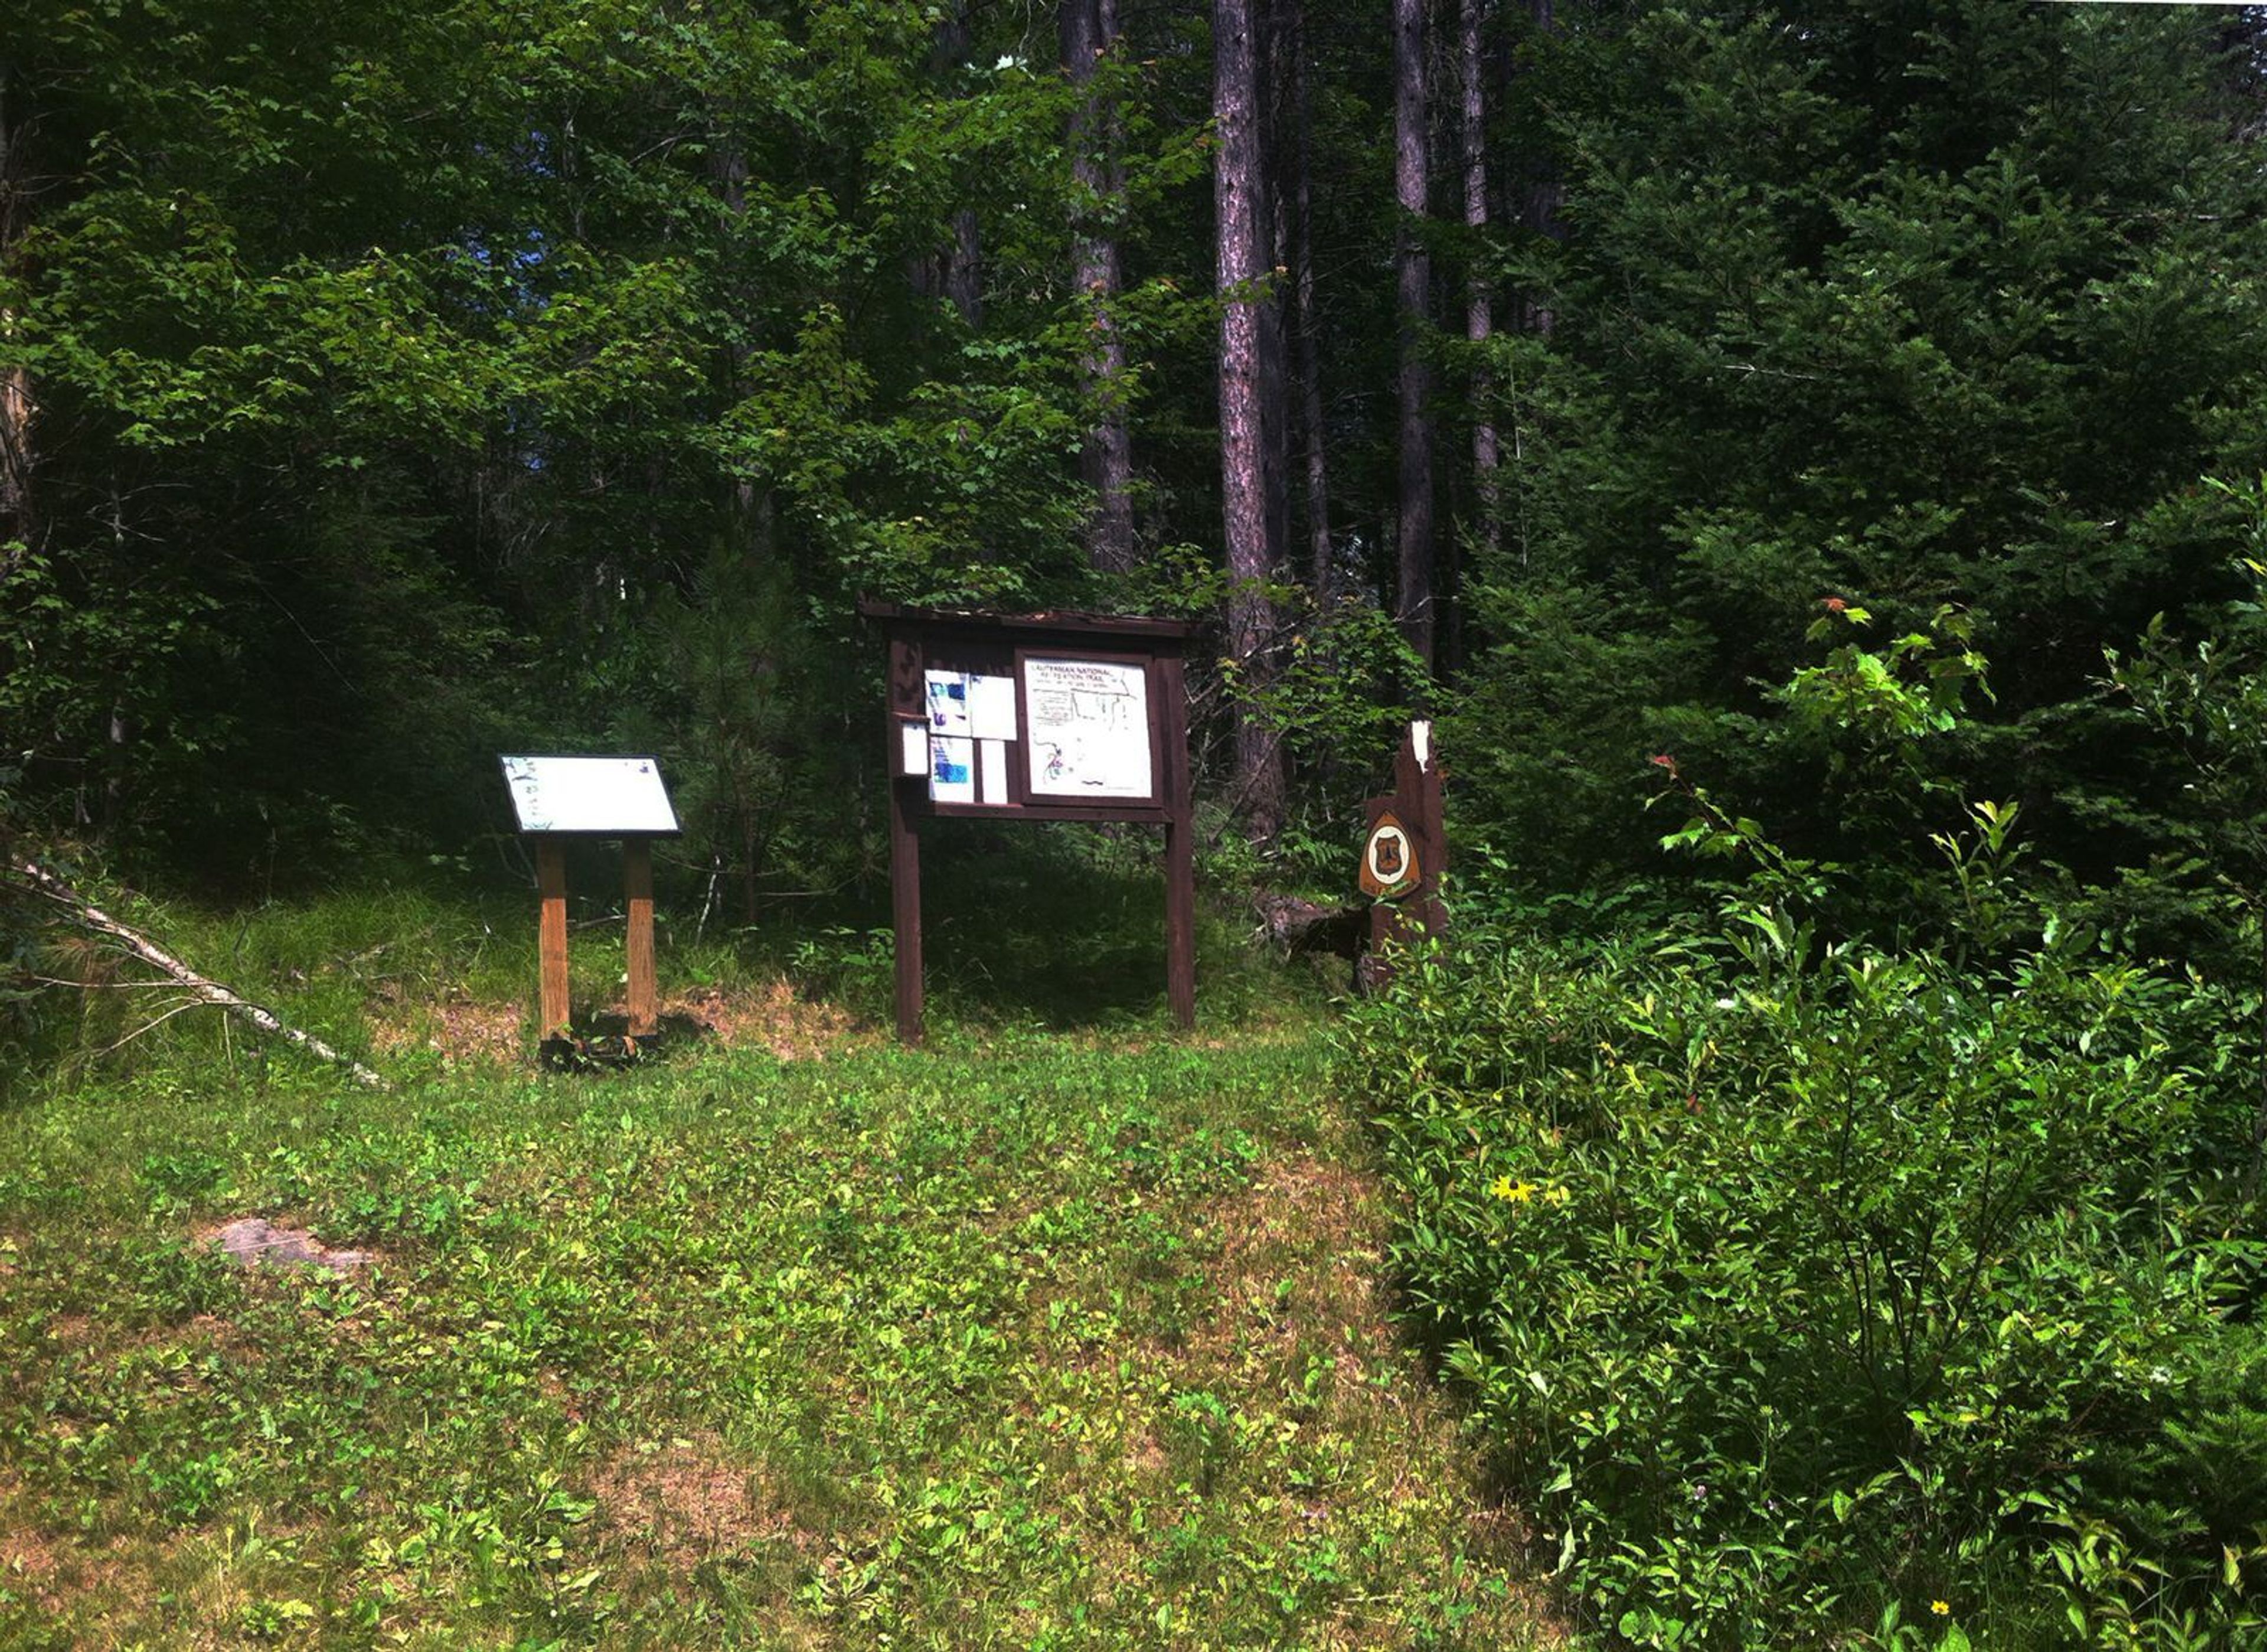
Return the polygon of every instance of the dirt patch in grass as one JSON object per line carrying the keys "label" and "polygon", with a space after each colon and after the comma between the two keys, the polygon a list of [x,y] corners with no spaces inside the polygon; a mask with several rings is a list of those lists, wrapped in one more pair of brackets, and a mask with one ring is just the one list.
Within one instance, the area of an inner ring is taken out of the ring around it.
{"label": "dirt patch in grass", "polygon": [[[258,1362],[263,1351],[246,1337],[233,1322],[210,1313],[200,1312],[182,1321],[127,1328],[82,1314],[60,1314],[50,1318],[43,1329],[48,1339],[67,1352],[84,1354],[97,1359],[114,1360],[140,1350],[177,1347],[192,1354],[216,1350],[238,1361]],[[0,1487],[0,1502],[4,1502],[4,1487]]]}
{"label": "dirt patch in grass", "polygon": [[378,1053],[389,1055],[420,1049],[438,1054],[450,1062],[503,1065],[518,1061],[523,1054],[522,1025],[525,1011],[520,1004],[482,1002],[455,994],[430,1004],[412,1005],[404,1001],[397,988],[383,991],[373,1017],[371,1041]]}
{"label": "dirt patch in grass", "polygon": [[0,1587],[29,1599],[44,1611],[55,1611],[61,1605],[61,1597],[51,1585],[58,1569],[57,1553],[43,1535],[28,1528],[21,1514],[22,1498],[14,1480],[0,1476]]}
{"label": "dirt patch in grass", "polygon": [[[692,1023],[726,1048],[760,1047],[784,1060],[806,1060],[877,1042],[879,1033],[839,1007],[803,998],[784,980],[763,985],[733,988],[703,988],[664,997],[659,1007],[664,1027],[676,1019]],[[527,1059],[525,1004],[481,1002],[456,994],[432,1003],[411,1003],[395,989],[387,989],[371,1007],[373,1046],[383,1055],[423,1051],[439,1054],[450,1065],[510,1066]]]}
{"label": "dirt patch in grass", "polygon": [[1372,1273],[1381,1247],[1382,1222],[1373,1183],[1345,1164],[1303,1154],[1267,1164],[1249,1187],[1211,1203],[1198,1230],[1214,1238],[1219,1250],[1205,1268],[1216,1306],[1189,1331],[1192,1347],[1217,1360],[1261,1325],[1270,1327],[1266,1340],[1283,1346],[1337,1328],[1347,1341],[1370,1349],[1391,1346],[1393,1335]]}
{"label": "dirt patch in grass", "polygon": [[47,1336],[68,1350],[88,1347],[94,1340],[95,1328],[93,1320],[88,1316],[81,1314],[61,1314],[50,1318],[46,1326]]}
{"label": "dirt patch in grass", "polygon": [[587,1488],[608,1524],[631,1548],[660,1562],[674,1574],[687,1575],[706,1561],[730,1556],[764,1540],[783,1540],[801,1549],[808,1538],[767,1491],[759,1470],[732,1461],[719,1441],[710,1438],[674,1439],[648,1450],[627,1449],[605,1463],[590,1478]]}
{"label": "dirt patch in grass", "polygon": [[[1263,1165],[1250,1186],[1207,1204],[1200,1230],[1216,1237],[1217,1252],[1203,1265],[1212,1303],[1192,1325],[1179,1355],[1149,1344],[1147,1355],[1176,1372],[1176,1386],[1205,1385],[1224,1394],[1287,1390],[1300,1370],[1325,1360],[1332,1373],[1320,1388],[1308,1388],[1302,1428],[1363,1444],[1361,1456],[1386,1471],[1360,1488],[1316,1489],[1294,1499],[1303,1523],[1316,1531],[1350,1531],[1360,1524],[1346,1498],[1439,1499],[1462,1509],[1463,1548],[1509,1582],[1505,1595],[1464,1602],[1509,1645],[1551,1647],[1566,1643],[1545,1585],[1533,1580],[1521,1558],[1533,1537],[1519,1512],[1492,1495],[1461,1444],[1454,1402],[1419,1367],[1400,1341],[1379,1274],[1388,1219],[1383,1191],[1372,1176],[1339,1159],[1299,1151]],[[1150,1466],[1138,1445],[1132,1465]]]}
{"label": "dirt patch in grass", "polygon": [[813,1059],[841,1048],[872,1044],[879,1036],[838,1006],[803,998],[784,980],[730,991],[708,987],[664,999],[663,1015],[682,1015],[703,1025],[726,1047],[763,1047],[784,1060]]}

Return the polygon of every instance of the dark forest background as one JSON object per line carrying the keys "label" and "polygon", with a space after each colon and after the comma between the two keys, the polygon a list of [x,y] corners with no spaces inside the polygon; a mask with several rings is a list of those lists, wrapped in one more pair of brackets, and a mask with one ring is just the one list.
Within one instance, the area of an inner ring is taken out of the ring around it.
{"label": "dark forest background", "polygon": [[[1561,891],[1660,870],[1642,799],[1665,754],[1807,849],[1860,863],[1882,846],[1831,774],[1844,754],[1776,701],[1829,598],[1868,613],[1874,650],[1958,615],[1990,693],[1927,755],[1947,790],[2020,799],[2042,860],[2110,893],[2153,864],[2162,907],[2227,811],[2180,781],[2211,734],[2195,696],[2241,697],[2263,525],[2263,64],[2256,11],[1914,0],[1799,15],[1747,6],[1223,0],[1217,5],[809,4],[85,5],[32,0],[0,23],[1,741],[9,818],[150,872],[262,887],[337,861],[460,855],[503,826],[496,750],[642,748],[664,755],[693,826],[677,866],[754,912],[771,891],[857,886],[877,870],[879,650],[851,617],[859,593],[921,603],[1181,612],[1218,621],[1199,691],[1207,797],[1293,880],[1346,855],[1353,810],[1408,709],[1442,714],[1457,821],[1505,887]],[[2111,667],[2139,651],[2197,693],[2153,717]]]}

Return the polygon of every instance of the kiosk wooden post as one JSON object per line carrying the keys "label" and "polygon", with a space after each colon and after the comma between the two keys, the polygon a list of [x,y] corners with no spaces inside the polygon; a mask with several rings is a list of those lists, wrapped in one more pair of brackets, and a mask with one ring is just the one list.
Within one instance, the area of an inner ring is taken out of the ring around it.
{"label": "kiosk wooden post", "polygon": [[658,1030],[658,1003],[654,934],[654,906],[650,841],[643,836],[625,840],[622,847],[626,924],[626,1012],[631,1037],[650,1037]]}
{"label": "kiosk wooden post", "polygon": [[1166,996],[1178,1025],[1192,1028],[1195,1018],[1193,816],[1188,767],[1183,650],[1194,628],[1170,620],[1063,613],[1022,615],[957,613],[862,601],[860,613],[884,625],[889,645],[890,829],[898,1037],[911,1046],[923,1032],[923,952],[921,916],[920,821],[932,816],[1034,820],[1125,821],[1159,825],[1165,833]]}
{"label": "kiosk wooden post", "polygon": [[539,837],[535,843],[539,902],[539,1002],[540,1036],[547,1039],[561,1034],[571,1020],[564,844],[555,837]]}
{"label": "kiosk wooden post", "polygon": [[651,1037],[659,1030],[650,841],[680,830],[654,758],[507,755],[500,759],[522,832],[534,837],[539,902],[539,945],[540,1038],[547,1045],[566,1037],[572,1017],[569,963],[565,842],[569,838],[617,839],[621,842],[626,923],[627,1031],[631,1039]]}
{"label": "kiosk wooden post", "polygon": [[924,984],[921,920],[920,845],[915,807],[919,783],[893,778],[890,789],[890,819],[896,1031],[900,1041],[909,1046],[920,1044],[923,1033]]}

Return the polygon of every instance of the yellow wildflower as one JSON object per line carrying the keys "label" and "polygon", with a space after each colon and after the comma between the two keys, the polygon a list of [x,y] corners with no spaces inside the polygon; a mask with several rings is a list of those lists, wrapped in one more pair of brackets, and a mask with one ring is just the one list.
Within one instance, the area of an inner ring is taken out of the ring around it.
{"label": "yellow wildflower", "polygon": [[1942,1599],[1935,1599],[1931,1602],[1929,1609],[1932,1613],[1940,1616],[1948,1616],[1951,1611],[1948,1602]]}

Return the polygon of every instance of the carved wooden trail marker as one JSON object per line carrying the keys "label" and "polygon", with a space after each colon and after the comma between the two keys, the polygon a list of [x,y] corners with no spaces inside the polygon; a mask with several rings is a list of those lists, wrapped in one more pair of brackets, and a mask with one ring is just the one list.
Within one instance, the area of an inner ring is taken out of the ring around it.
{"label": "carved wooden trail marker", "polygon": [[1365,801],[1368,828],[1357,878],[1361,890],[1373,898],[1369,954],[1363,961],[1363,980],[1370,986],[1383,985],[1388,975],[1380,953],[1388,939],[1405,943],[1444,931],[1448,916],[1439,897],[1440,877],[1445,868],[1446,848],[1440,770],[1431,748],[1431,723],[1412,722],[1396,756],[1393,794]]}
{"label": "carved wooden trail marker", "polygon": [[890,818],[898,1036],[909,1046],[921,1040],[924,997],[918,822],[925,816],[1159,824],[1165,833],[1167,995],[1177,1023],[1194,1025],[1194,893],[1184,653],[1192,627],[1175,620],[1066,613],[1010,615],[950,613],[862,601],[859,611],[884,627],[889,648]]}

